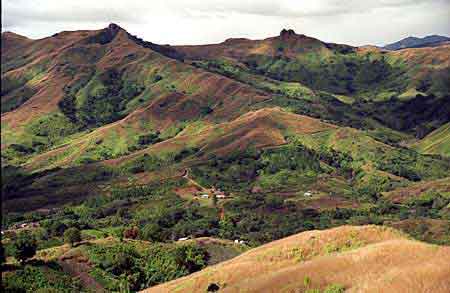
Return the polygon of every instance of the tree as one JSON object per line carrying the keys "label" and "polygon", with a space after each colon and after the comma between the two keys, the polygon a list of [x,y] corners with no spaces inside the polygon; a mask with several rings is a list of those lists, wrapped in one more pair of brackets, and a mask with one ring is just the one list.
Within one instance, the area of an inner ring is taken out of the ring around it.
{"label": "tree", "polygon": [[124,252],[120,252],[116,254],[115,255],[112,263],[111,270],[114,274],[118,276],[125,273],[130,273],[134,265],[134,260],[132,256],[133,255],[131,255],[125,251]]}
{"label": "tree", "polygon": [[0,244],[0,266],[4,264],[3,263],[6,261],[5,251],[3,245]]}
{"label": "tree", "polygon": [[159,225],[155,223],[149,223],[145,225],[142,230],[142,238],[149,241],[163,241],[164,239],[163,235],[162,234],[163,231]]}
{"label": "tree", "polygon": [[64,232],[67,228],[67,225],[58,221],[55,221],[49,225],[49,229],[48,229],[50,234],[54,236],[62,236]]}
{"label": "tree", "polygon": [[21,232],[20,234],[19,232],[17,239],[14,241],[13,246],[13,255],[20,263],[24,263],[27,259],[31,258],[36,254],[37,246],[36,240],[27,233],[25,232]]}
{"label": "tree", "polygon": [[269,207],[271,209],[277,209],[282,207],[284,202],[284,201],[281,197],[277,196],[270,195],[265,198],[265,202],[268,208]]}
{"label": "tree", "polygon": [[124,237],[125,229],[124,227],[119,227],[121,228],[116,229],[114,234],[115,234],[116,237],[120,239],[118,240],[121,242],[123,242]]}
{"label": "tree", "polygon": [[74,227],[67,229],[64,233],[64,241],[65,243],[69,243],[72,247],[76,242],[80,242],[81,240],[81,234],[79,229],[75,227]]}
{"label": "tree", "polygon": [[123,234],[124,238],[131,239],[135,239],[137,238],[139,234],[139,230],[138,227],[133,227],[126,229]]}
{"label": "tree", "polygon": [[192,245],[184,245],[176,248],[174,252],[175,259],[177,264],[182,266],[188,273],[192,273],[199,270],[203,268],[207,265],[208,253],[202,248],[198,246]]}

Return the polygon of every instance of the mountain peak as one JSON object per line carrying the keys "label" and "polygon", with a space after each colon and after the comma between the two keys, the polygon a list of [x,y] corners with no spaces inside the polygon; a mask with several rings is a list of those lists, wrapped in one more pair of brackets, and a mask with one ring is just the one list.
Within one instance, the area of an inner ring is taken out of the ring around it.
{"label": "mountain peak", "polygon": [[120,31],[126,31],[123,28],[118,25],[114,23],[111,23],[103,30],[107,31],[113,35],[115,35]]}
{"label": "mountain peak", "polygon": [[4,38],[13,38],[28,39],[28,37],[22,35],[9,31],[5,31],[1,33],[3,39]]}
{"label": "mountain peak", "polygon": [[107,28],[107,29],[116,31],[117,30],[123,30],[123,28],[122,28],[118,25],[115,23],[110,23]]}
{"label": "mountain peak", "polygon": [[291,29],[283,29],[280,33],[280,37],[285,38],[285,37],[294,36],[296,35],[295,31]]}

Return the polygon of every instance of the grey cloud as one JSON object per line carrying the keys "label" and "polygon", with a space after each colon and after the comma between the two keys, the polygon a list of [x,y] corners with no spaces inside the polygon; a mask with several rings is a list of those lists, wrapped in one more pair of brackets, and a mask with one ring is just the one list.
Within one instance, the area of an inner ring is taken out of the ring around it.
{"label": "grey cloud", "polygon": [[132,23],[138,23],[142,21],[142,18],[136,14],[134,9],[125,9],[121,6],[117,6],[107,3],[111,1],[68,1],[62,0],[58,1],[47,1],[7,0],[3,2],[2,14],[3,24],[4,28],[21,26],[25,24],[36,23],[69,22],[85,23],[96,22],[105,22],[112,21]]}
{"label": "grey cloud", "polygon": [[2,0],[2,10],[3,30],[12,30],[35,38],[47,36],[62,30],[70,30],[100,28],[110,22],[115,22],[134,33],[151,41],[167,43],[201,43],[219,41],[223,38],[245,36],[251,38],[261,38],[275,34],[283,27],[290,27],[307,34],[330,41],[348,42],[353,44],[375,42],[385,39],[394,40],[410,34],[449,33],[450,0],[262,0],[75,0]]}
{"label": "grey cloud", "polygon": [[[232,0],[224,1],[218,0],[198,1],[187,2],[182,8],[188,15],[192,15],[192,11],[201,11],[205,17],[209,13],[228,13],[232,12],[236,13],[256,15],[280,17],[302,17],[306,18],[313,17],[319,17],[336,16],[348,14],[369,12],[373,10],[385,8],[395,8],[420,5],[423,4],[449,4],[449,0],[372,0],[368,1],[354,0],[316,0],[312,1],[284,0],[262,0],[258,1],[250,0],[245,1],[241,0]],[[180,1],[176,0],[169,0],[168,3],[174,8],[179,6]]]}

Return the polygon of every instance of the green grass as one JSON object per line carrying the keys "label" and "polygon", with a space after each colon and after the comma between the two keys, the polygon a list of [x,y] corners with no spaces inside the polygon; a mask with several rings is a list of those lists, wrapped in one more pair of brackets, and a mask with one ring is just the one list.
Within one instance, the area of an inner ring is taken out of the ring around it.
{"label": "green grass", "polygon": [[6,292],[22,292],[19,290],[26,290],[26,292],[32,292],[38,290],[46,290],[46,292],[79,292],[80,286],[76,281],[63,273],[57,264],[53,263],[45,263],[37,265],[27,265],[22,268],[16,268],[3,274],[2,275],[2,286]]}
{"label": "green grass", "polygon": [[447,123],[431,133],[427,136],[415,144],[413,147],[422,153],[435,154],[440,154],[445,156],[450,157],[450,123]]}
{"label": "green grass", "polygon": [[322,51],[317,51],[306,54],[301,54],[298,59],[293,59],[255,55],[251,56],[246,62],[250,69],[258,73],[262,72],[277,80],[299,82],[312,89],[327,91],[334,94],[357,96],[363,99],[380,99],[376,96],[383,95],[387,95],[388,92],[394,92],[398,94],[403,93],[407,85],[406,80],[403,80],[404,68],[395,64],[390,64],[383,56],[375,54],[362,55],[354,53],[349,53],[343,54],[336,52],[327,56],[323,55]]}

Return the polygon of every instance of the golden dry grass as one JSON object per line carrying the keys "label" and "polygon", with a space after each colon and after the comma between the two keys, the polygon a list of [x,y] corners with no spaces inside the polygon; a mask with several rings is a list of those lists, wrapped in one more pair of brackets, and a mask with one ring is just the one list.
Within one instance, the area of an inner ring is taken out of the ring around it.
{"label": "golden dry grass", "polygon": [[205,292],[210,283],[217,283],[223,289],[219,292],[304,292],[308,289],[323,289],[332,284],[341,284],[348,292],[450,292],[450,247],[441,247],[410,240],[394,229],[377,226],[343,226],[338,228],[321,231],[309,231],[288,237],[251,250],[233,259],[185,277],[143,291],[146,292]]}

